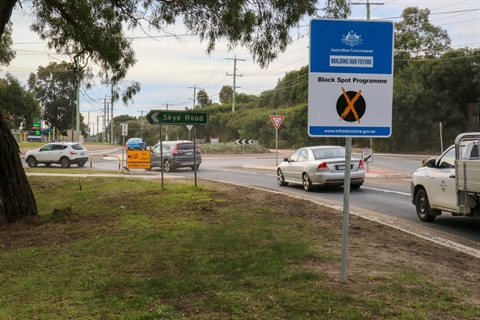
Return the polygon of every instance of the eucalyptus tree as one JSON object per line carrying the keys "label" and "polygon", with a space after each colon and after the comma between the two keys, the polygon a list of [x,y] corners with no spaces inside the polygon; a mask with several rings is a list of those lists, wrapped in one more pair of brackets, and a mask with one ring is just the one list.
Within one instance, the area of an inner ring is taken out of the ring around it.
{"label": "eucalyptus tree", "polygon": [[451,40],[447,31],[432,24],[429,19],[430,9],[420,9],[417,7],[406,7],[401,14],[402,20],[395,23],[395,33],[394,37],[395,55],[395,67],[396,71],[402,69],[411,58],[435,58],[441,56],[450,46]]}
{"label": "eucalyptus tree", "polygon": [[62,62],[61,63],[53,62],[45,67],[39,66],[36,74],[31,73],[28,80],[28,85],[30,90],[35,93],[37,100],[42,104],[42,119],[45,120],[46,124],[62,132],[72,127],[73,120],[76,113],[74,109],[76,99],[75,90],[76,78],[73,69],[72,63]]}
{"label": "eucalyptus tree", "polygon": [[0,79],[0,113],[4,115],[6,122],[10,130],[16,130],[31,127],[34,119],[40,117],[40,109],[39,104],[33,93],[29,91],[21,85],[20,81],[10,74],[7,74],[5,79]]}
{"label": "eucalyptus tree", "polygon": [[[290,30],[306,17],[316,14],[317,0],[280,1],[276,0],[253,1],[247,0],[216,1],[208,0],[182,1],[158,0],[78,0],[74,1],[40,0],[23,1],[19,0],[5,0],[0,2],[0,40],[2,39],[8,22],[14,9],[26,12],[32,21],[31,29],[47,42],[49,48],[71,56],[77,70],[83,70],[92,64],[98,66],[98,77],[113,84],[121,83],[128,71],[136,62],[131,40],[124,34],[124,28],[150,27],[162,31],[167,27],[181,22],[187,30],[206,42],[206,53],[212,53],[218,40],[227,40],[230,50],[239,45],[247,48],[255,61],[262,67],[266,67],[279,53],[284,52],[292,39]],[[7,128],[3,118],[0,114],[0,146],[2,157],[9,158],[9,162],[0,161],[0,188],[4,206],[3,215],[8,223],[18,220],[24,216],[37,214],[36,203],[25,175],[19,175],[23,171],[16,143]],[[350,1],[328,0],[330,9],[338,3],[346,4]],[[132,86],[125,94],[134,94],[139,87]]]}
{"label": "eucalyptus tree", "polygon": [[212,104],[212,100],[209,97],[206,91],[202,89],[201,88],[197,94],[197,98],[198,106],[201,107],[201,108]]}

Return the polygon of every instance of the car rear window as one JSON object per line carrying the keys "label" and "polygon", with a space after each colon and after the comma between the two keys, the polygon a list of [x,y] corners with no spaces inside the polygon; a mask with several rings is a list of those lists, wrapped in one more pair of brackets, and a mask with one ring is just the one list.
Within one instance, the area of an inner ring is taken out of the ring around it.
{"label": "car rear window", "polygon": [[184,150],[182,151],[189,150],[193,150],[194,148],[193,143],[184,143],[182,144],[178,144],[178,150]]}
{"label": "car rear window", "polygon": [[75,150],[83,150],[86,148],[81,144],[73,144],[71,147]]}

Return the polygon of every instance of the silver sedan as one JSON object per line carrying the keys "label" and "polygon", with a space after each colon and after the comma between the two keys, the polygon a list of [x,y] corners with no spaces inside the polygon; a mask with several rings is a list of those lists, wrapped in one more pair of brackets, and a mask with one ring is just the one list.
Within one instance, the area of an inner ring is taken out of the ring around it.
{"label": "silver sedan", "polygon": [[[339,146],[313,146],[311,147],[304,147],[297,150],[288,158],[285,158],[283,162],[278,165],[277,172],[277,181],[280,186],[285,186],[289,184],[301,184],[305,190],[309,191],[313,190],[316,186],[340,186],[344,185],[345,173],[345,156],[346,152],[344,148]],[[359,189],[365,180],[365,173],[363,161],[352,156],[350,182],[351,189]]]}

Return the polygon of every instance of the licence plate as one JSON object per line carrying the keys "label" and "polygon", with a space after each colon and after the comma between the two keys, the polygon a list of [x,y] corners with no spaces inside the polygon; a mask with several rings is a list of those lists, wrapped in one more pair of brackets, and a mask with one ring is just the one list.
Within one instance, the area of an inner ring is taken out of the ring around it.
{"label": "licence plate", "polygon": [[194,153],[190,152],[186,152],[186,155],[190,156],[191,155]]}
{"label": "licence plate", "polygon": [[345,166],[343,165],[338,165],[337,168],[339,170],[345,170]]}
{"label": "licence plate", "polygon": [[84,155],[83,151],[82,153],[80,153],[81,156],[85,156]]}

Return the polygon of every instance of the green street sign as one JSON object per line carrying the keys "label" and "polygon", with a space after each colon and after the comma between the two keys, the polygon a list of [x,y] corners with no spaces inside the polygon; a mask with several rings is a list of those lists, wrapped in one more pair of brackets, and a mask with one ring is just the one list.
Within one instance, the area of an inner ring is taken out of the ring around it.
{"label": "green street sign", "polygon": [[150,110],[146,116],[147,121],[151,124],[176,124],[199,125],[208,125],[208,112],[186,111],[174,111],[154,110]]}

